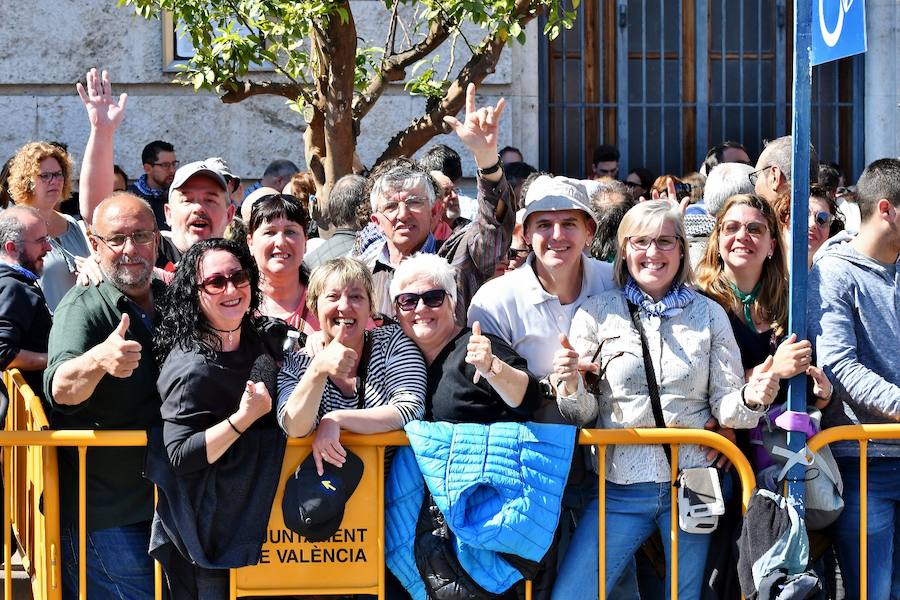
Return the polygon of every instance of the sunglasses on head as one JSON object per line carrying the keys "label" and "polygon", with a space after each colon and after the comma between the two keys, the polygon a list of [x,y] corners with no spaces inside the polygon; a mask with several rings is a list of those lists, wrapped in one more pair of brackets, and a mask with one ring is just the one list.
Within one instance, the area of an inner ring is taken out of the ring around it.
{"label": "sunglasses on head", "polygon": [[433,308],[441,307],[446,297],[447,293],[444,289],[432,289],[421,294],[413,293],[403,293],[398,295],[395,300],[395,303],[400,310],[408,312],[413,310],[417,307],[420,300],[428,307]]}
{"label": "sunglasses on head", "polygon": [[250,275],[248,271],[243,268],[228,275],[215,275],[208,278],[199,283],[197,286],[210,295],[215,295],[223,293],[226,289],[229,282],[233,284],[235,288],[239,288],[246,287],[250,282]]}

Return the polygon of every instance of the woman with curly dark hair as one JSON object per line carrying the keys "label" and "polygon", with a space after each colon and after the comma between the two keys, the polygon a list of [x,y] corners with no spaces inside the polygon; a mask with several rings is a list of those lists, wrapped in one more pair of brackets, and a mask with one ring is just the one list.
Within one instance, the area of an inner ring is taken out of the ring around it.
{"label": "woman with curly dark hair", "polygon": [[272,194],[261,198],[253,204],[248,225],[247,243],[259,268],[261,297],[258,310],[260,314],[280,319],[299,331],[309,334],[319,330],[319,322],[314,312],[306,306],[308,273],[303,265],[307,240],[306,231],[310,221],[309,214],[299,199],[288,194]]}
{"label": "woman with curly dark hair", "polygon": [[[148,443],[147,475],[159,488],[159,501],[153,523],[150,552],[164,567],[173,598],[225,598],[228,593],[228,569],[257,563],[279,477],[285,442],[271,412],[277,368],[272,354],[251,318],[259,303],[259,273],[245,245],[221,238],[197,242],[182,257],[166,295],[154,346],[161,366],[157,384],[162,402],[163,431],[151,433]],[[228,498],[218,496],[227,489]]]}
{"label": "woman with curly dark hair", "polygon": [[46,255],[40,284],[50,310],[54,311],[62,298],[75,283],[82,259],[90,254],[87,239],[74,218],[59,211],[59,204],[70,196],[72,187],[72,164],[68,154],[62,147],[46,142],[31,142],[19,149],[10,164],[7,190],[14,203],[32,207],[38,210],[42,219],[47,223],[51,251]]}

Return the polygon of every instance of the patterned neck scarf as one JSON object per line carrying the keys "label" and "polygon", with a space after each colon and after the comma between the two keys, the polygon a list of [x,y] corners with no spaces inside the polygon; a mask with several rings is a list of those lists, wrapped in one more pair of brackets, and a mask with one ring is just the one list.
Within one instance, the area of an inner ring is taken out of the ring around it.
{"label": "patterned neck scarf", "polygon": [[662,317],[668,317],[676,315],[695,298],[696,292],[685,285],[673,286],[659,302],[655,301],[641,289],[630,275],[624,289],[626,299],[639,307],[642,312],[651,316]]}
{"label": "patterned neck scarf", "polygon": [[744,316],[745,322],[752,331],[756,331],[756,326],[753,321],[751,309],[752,305],[758,297],[761,289],[762,281],[760,280],[755,286],[751,292],[747,293],[742,292],[730,279],[728,282],[732,291],[743,306]]}
{"label": "patterned neck scarf", "polygon": [[147,174],[143,174],[134,182],[134,186],[142,195],[149,196],[156,198],[164,198],[168,191],[164,189],[155,189],[149,186],[147,182]]}

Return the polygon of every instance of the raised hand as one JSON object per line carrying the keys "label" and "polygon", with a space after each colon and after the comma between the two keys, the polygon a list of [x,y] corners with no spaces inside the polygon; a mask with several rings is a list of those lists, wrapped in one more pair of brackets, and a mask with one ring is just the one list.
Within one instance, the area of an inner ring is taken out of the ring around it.
{"label": "raised hand", "polygon": [[476,320],[472,326],[472,334],[467,346],[467,353],[465,358],[465,362],[475,366],[476,372],[473,378],[473,382],[477,383],[481,377],[490,372],[494,357],[490,340],[482,334],[480,323]]}
{"label": "raised hand", "polygon": [[748,405],[767,406],[771,404],[774,400],[779,388],[779,375],[773,371],[774,360],[770,355],[763,364],[753,369],[749,380],[744,390],[744,397],[745,401]]}
{"label": "raised hand", "polygon": [[76,88],[87,112],[92,129],[100,130],[115,131],[123,120],[127,98],[126,92],[120,95],[117,102],[112,98],[111,85],[108,72],[104,70],[99,76],[96,68],[92,68],[86,75],[87,90],[80,82],[76,84]]}
{"label": "raised hand", "polygon": [[340,343],[337,339],[333,339],[328,345],[315,356],[314,361],[320,372],[329,376],[342,378],[349,377],[358,359],[358,355],[356,351]]}
{"label": "raised hand", "polygon": [[128,313],[123,313],[120,322],[116,328],[105,341],[91,349],[92,355],[103,370],[110,375],[119,378],[129,377],[138,366],[141,356],[142,345],[135,341],[126,340],[125,336],[130,324],[130,319]]}
{"label": "raised hand", "polygon": [[505,101],[502,97],[495,106],[477,108],[475,100],[476,86],[471,82],[466,89],[465,114],[465,120],[461,122],[453,116],[445,116],[444,120],[453,130],[474,156],[477,165],[481,168],[486,168],[495,164],[497,160],[497,143],[500,117],[505,107]]}

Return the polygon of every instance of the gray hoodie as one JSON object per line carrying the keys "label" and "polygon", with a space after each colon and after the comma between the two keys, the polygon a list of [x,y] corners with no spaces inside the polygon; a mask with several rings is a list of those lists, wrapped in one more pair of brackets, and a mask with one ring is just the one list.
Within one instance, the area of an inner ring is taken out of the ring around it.
{"label": "gray hoodie", "polygon": [[[825,372],[834,386],[833,400],[823,416],[823,427],[855,423],[900,423],[900,280],[896,264],[883,264],[859,252],[842,239],[831,244],[827,251],[818,256],[808,279],[808,335],[814,346],[818,364]],[[900,441],[887,440],[869,443],[869,456],[900,456]],[[858,443],[833,445],[834,455],[858,456]]]}

